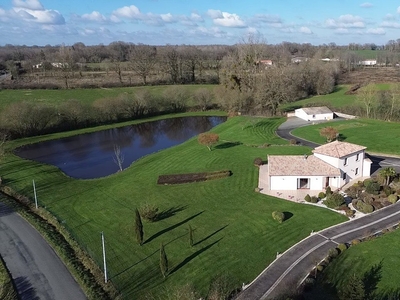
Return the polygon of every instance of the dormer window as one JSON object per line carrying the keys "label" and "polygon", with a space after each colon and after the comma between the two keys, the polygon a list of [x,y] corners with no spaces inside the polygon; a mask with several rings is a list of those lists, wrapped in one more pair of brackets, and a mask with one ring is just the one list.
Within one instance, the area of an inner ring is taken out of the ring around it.
{"label": "dormer window", "polygon": [[359,152],[356,156],[356,161],[359,161],[359,156],[360,156]]}
{"label": "dormer window", "polygon": [[346,166],[348,162],[348,158],[345,158],[344,161],[344,166]]}

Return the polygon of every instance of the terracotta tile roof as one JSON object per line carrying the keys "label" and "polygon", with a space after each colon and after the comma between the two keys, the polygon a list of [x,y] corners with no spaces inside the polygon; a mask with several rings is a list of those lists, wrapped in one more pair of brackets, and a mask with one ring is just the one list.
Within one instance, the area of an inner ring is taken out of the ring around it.
{"label": "terracotta tile roof", "polygon": [[322,107],[308,107],[300,108],[308,115],[324,114],[333,113],[328,107],[324,106]]}
{"label": "terracotta tile roof", "polygon": [[339,158],[343,157],[362,150],[366,149],[366,147],[358,145],[345,142],[335,141],[318,147],[313,150],[313,153],[326,155],[329,156]]}
{"label": "terracotta tile roof", "polygon": [[316,157],[312,155],[308,156],[298,155],[272,155],[268,157],[268,171],[270,176],[336,176],[340,176],[340,170],[336,168]]}

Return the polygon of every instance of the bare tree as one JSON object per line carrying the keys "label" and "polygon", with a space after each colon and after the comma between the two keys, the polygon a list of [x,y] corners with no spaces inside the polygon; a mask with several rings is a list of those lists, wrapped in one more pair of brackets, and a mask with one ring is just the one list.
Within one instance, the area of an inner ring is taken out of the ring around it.
{"label": "bare tree", "polygon": [[153,69],[156,62],[157,51],[156,47],[147,45],[139,44],[140,45],[135,45],[131,47],[129,57],[130,66],[135,73],[142,78],[143,84],[146,85],[147,83],[147,78]]}
{"label": "bare tree", "polygon": [[118,166],[120,171],[124,170],[123,169],[124,156],[123,153],[122,153],[119,145],[114,144],[114,154],[113,159],[114,161],[117,165]]}
{"label": "bare tree", "polygon": [[377,90],[376,92],[376,87],[375,85],[371,83],[360,89],[359,90],[357,96],[357,100],[363,104],[365,108],[366,115],[367,119],[371,117],[371,111],[372,111],[376,96]]}

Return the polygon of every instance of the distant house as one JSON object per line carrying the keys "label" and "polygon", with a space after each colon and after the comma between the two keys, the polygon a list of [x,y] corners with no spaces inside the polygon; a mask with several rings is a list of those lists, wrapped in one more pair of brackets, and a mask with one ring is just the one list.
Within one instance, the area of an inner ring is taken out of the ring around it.
{"label": "distant house", "polygon": [[359,65],[366,66],[373,66],[377,65],[377,60],[375,59],[367,59],[369,60],[364,60],[359,62]]}
{"label": "distant house", "polygon": [[340,188],[344,185],[352,180],[362,177],[369,177],[371,168],[371,160],[365,157],[365,147],[358,145],[345,142],[335,141],[318,147],[313,150],[314,155],[294,155],[290,156],[280,155],[268,155],[268,181],[270,190],[322,190],[329,186],[332,188]]}
{"label": "distant house", "polygon": [[309,60],[309,58],[305,57],[293,57],[292,59],[291,57],[291,62],[294,63],[299,63],[304,62]]}
{"label": "distant house", "polygon": [[307,121],[328,120],[330,120],[334,118],[334,114],[328,107],[324,106],[322,107],[308,107],[300,108],[295,110],[295,116],[299,118],[303,119]]}
{"label": "distant house", "polygon": [[273,61],[272,60],[264,59],[265,60],[260,60],[259,63],[266,66],[271,66],[273,65]]}

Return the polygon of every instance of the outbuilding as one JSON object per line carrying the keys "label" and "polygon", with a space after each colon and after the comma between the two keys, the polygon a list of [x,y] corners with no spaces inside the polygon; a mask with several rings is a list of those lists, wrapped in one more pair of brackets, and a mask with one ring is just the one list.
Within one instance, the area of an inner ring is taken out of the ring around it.
{"label": "outbuilding", "polygon": [[329,120],[330,120],[334,118],[334,112],[331,111],[328,107],[324,106],[322,107],[308,107],[300,108],[295,110],[295,116],[299,118],[303,119],[307,121]]}

